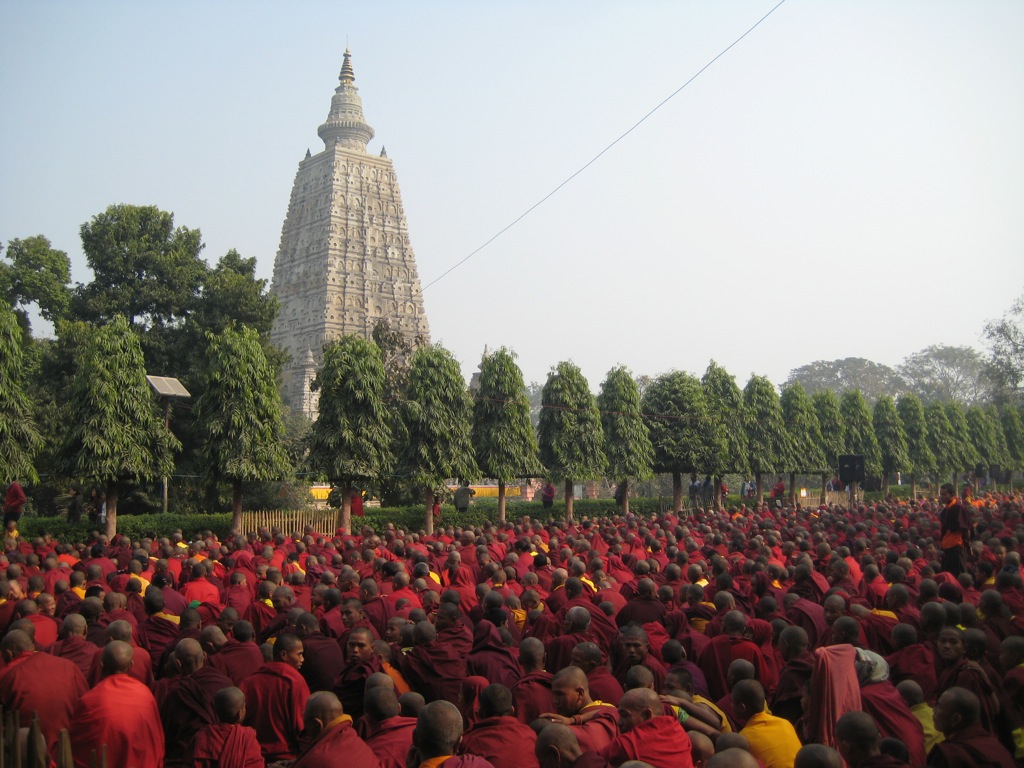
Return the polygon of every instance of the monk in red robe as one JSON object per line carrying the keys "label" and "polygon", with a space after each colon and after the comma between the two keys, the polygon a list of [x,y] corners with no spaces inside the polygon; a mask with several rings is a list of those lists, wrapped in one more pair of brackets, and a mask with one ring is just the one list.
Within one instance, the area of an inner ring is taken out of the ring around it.
{"label": "monk in red robe", "polygon": [[439,641],[449,646],[461,657],[467,657],[473,646],[474,637],[462,619],[462,614],[457,604],[445,602],[438,607],[435,622]]}
{"label": "monk in red robe", "polygon": [[510,688],[514,700],[515,715],[520,722],[529,724],[541,714],[554,709],[551,688],[552,675],[544,669],[544,646],[537,638],[526,638],[521,642],[519,650],[519,659],[524,672],[523,676]]}
{"label": "monk in red robe", "polygon": [[304,652],[301,640],[297,636],[286,633],[279,636],[275,642],[273,661],[266,663],[254,674],[244,680],[240,687],[245,695],[247,714],[244,723],[255,729],[266,761],[294,759],[298,752],[299,737],[303,728],[303,712],[310,694],[307,684],[298,671],[302,664]]}
{"label": "monk in red robe", "polygon": [[594,701],[591,697],[586,676],[580,668],[570,666],[555,675],[552,682],[552,691],[555,708],[554,712],[541,714],[543,717],[572,727],[582,749],[589,752],[596,752],[609,745],[619,732],[618,717],[615,707]]}
{"label": "monk in red robe", "polygon": [[394,691],[382,686],[377,686],[367,690],[364,699],[364,716],[367,727],[365,737],[366,743],[378,758],[382,768],[406,768],[406,758],[412,743],[413,734],[416,724],[416,718],[402,716],[399,702]]}
{"label": "monk in red robe", "polygon": [[571,663],[586,672],[590,693],[593,699],[617,707],[623,694],[623,688],[620,682],[611,674],[606,665],[606,661],[600,648],[596,643],[584,642],[575,646],[572,652]]}
{"label": "monk in red robe", "polygon": [[933,746],[929,753],[927,765],[936,768],[1014,768],[1014,759],[992,734],[980,725],[981,705],[978,697],[966,689],[953,686],[941,695],[934,709],[935,728],[944,734],[945,740]]}
{"label": "monk in red robe", "polygon": [[76,707],[88,688],[85,677],[73,662],[37,651],[30,636],[21,630],[13,629],[8,631],[0,647],[5,665],[0,673],[0,702],[5,712],[14,711],[20,712],[20,721],[24,727],[31,723],[34,714],[38,713],[40,725],[49,750],[53,752],[61,729],[68,728]]}
{"label": "monk in red robe", "polygon": [[95,688],[84,694],[76,707],[70,730],[70,737],[76,768],[91,768],[93,752],[98,758],[102,749],[106,747],[106,765],[110,768],[137,768],[141,766],[162,766],[164,757],[164,737],[155,699],[149,689],[127,673],[132,664],[133,649],[128,643],[113,641],[104,648],[102,655],[103,679]]}
{"label": "monk in red robe", "polygon": [[664,709],[656,691],[646,688],[636,688],[625,693],[618,708],[620,733],[612,742],[601,750],[600,754],[616,767],[627,761],[638,760],[654,766],[674,766],[678,768],[693,768],[690,738],[676,717],[663,714]]}
{"label": "monk in red robe", "polygon": [[535,756],[536,734],[531,727],[520,722],[513,716],[512,695],[508,688],[500,684],[490,684],[479,696],[478,720],[464,735],[458,751],[463,754],[472,754],[486,759],[496,768],[540,768]]}
{"label": "monk in red robe", "polygon": [[239,686],[241,682],[256,672],[265,662],[260,648],[253,642],[255,634],[253,627],[248,621],[239,621],[232,627],[232,635],[216,654],[212,655],[209,660],[210,666],[222,672],[233,681],[234,685]]}
{"label": "monk in red robe", "polygon": [[925,701],[932,701],[935,697],[935,689],[937,684],[935,656],[931,649],[918,641],[918,634],[915,628],[908,624],[897,624],[892,631],[892,640],[895,650],[885,658],[890,670],[890,680],[896,685],[905,680],[913,680],[919,684],[923,692]]}
{"label": "monk in red robe", "polygon": [[265,762],[254,730],[241,724],[245,714],[245,697],[241,690],[235,687],[221,689],[214,697],[214,707],[218,720],[202,729],[196,736],[193,753],[193,768],[264,768]]}
{"label": "monk in red robe", "polygon": [[452,649],[438,641],[435,627],[427,621],[417,623],[413,634],[415,646],[401,659],[399,670],[412,689],[422,694],[428,702],[439,700],[458,701],[462,680],[466,675],[466,661],[464,657],[458,657]]}
{"label": "monk in red robe", "polygon": [[747,624],[747,617],[738,611],[729,611],[723,620],[723,634],[713,638],[704,651],[699,661],[700,666],[705,675],[710,696],[714,701],[720,699],[728,693],[727,677],[729,665],[737,659],[744,659],[753,664],[755,669],[755,679],[762,679],[765,664],[761,650],[756,644],[744,637]]}
{"label": "monk in red robe", "polygon": [[194,738],[201,729],[218,721],[214,706],[214,696],[220,690],[233,687],[231,679],[212,668],[204,666],[205,655],[199,642],[193,639],[183,639],[176,646],[173,657],[173,664],[177,674],[169,680],[167,692],[159,704],[159,709],[167,747],[165,762],[166,768],[191,768]]}
{"label": "monk in red robe", "polygon": [[83,617],[79,614],[71,614],[63,620],[60,639],[50,648],[49,653],[55,656],[66,659],[75,664],[87,679],[95,657],[101,652],[99,648],[86,640],[87,625]]}
{"label": "monk in red robe", "polygon": [[332,692],[319,692],[309,697],[304,712],[304,738],[308,740],[307,745],[292,764],[290,768],[333,768],[341,762],[348,768],[380,768],[380,763],[376,755],[356,733],[350,716],[344,713],[341,703]]}
{"label": "monk in red robe", "polygon": [[467,674],[482,676],[492,683],[500,683],[507,688],[514,684],[522,675],[522,670],[518,660],[510,648],[505,646],[495,625],[487,620],[481,620],[474,631],[474,645],[467,657]]}
{"label": "monk in red robe", "polygon": [[359,719],[363,714],[363,700],[366,682],[370,675],[382,672],[381,664],[374,651],[372,634],[369,628],[359,627],[348,633],[347,648],[347,656],[345,664],[332,682],[332,689],[346,711],[352,718]]}
{"label": "monk in red robe", "polygon": [[456,706],[447,701],[436,701],[426,705],[419,713],[413,739],[413,746],[409,753],[407,764],[410,768],[436,768],[442,765],[446,768],[493,768],[490,762],[483,758],[470,754],[455,755],[457,745],[463,735],[463,718]]}
{"label": "monk in red robe", "polygon": [[144,600],[147,616],[146,621],[139,627],[138,638],[139,645],[149,652],[150,656],[155,660],[159,660],[167,646],[177,638],[179,631],[180,618],[165,611],[166,604],[161,590],[155,587],[150,587],[147,591]]}

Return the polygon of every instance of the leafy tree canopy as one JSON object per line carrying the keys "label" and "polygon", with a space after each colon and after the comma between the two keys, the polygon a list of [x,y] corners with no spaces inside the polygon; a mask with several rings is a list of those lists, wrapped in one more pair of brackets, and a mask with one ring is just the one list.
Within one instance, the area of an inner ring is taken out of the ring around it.
{"label": "leafy tree canopy", "polygon": [[989,400],[991,389],[987,374],[987,363],[981,353],[971,347],[959,346],[933,345],[906,358],[899,368],[900,375],[904,378],[907,388],[918,395],[923,402],[957,400],[966,405],[970,405]]}
{"label": "leafy tree canopy", "polygon": [[838,456],[843,453],[845,440],[844,435],[844,426],[838,399],[833,391],[829,389],[822,389],[813,394],[811,400],[817,417],[822,440],[822,445],[827,467],[831,470],[836,470],[838,466]]}
{"label": "leafy tree canopy", "polygon": [[42,440],[36,427],[31,402],[22,385],[23,334],[13,310],[4,300],[0,299],[0,483],[8,483],[16,480],[36,482],[38,478],[33,459],[42,446]]}
{"label": "leafy tree canopy", "polygon": [[872,415],[864,398],[859,390],[854,389],[844,393],[840,401],[840,411],[844,424],[844,453],[864,455],[865,473],[870,476],[882,475],[881,454],[873,426]]}
{"label": "leafy tree canopy", "polygon": [[951,441],[950,468],[955,472],[972,471],[980,461],[980,457],[973,443],[964,408],[959,402],[950,401],[943,404],[943,409],[946,415],[950,429]]}
{"label": "leafy tree canopy", "polygon": [[52,248],[50,240],[40,235],[23,239],[16,239],[8,242],[6,260],[0,262],[0,299],[15,308],[21,325],[26,331],[30,328],[27,307],[35,306],[46,321],[55,322],[66,315],[70,302],[70,260],[65,252]]}
{"label": "leafy tree canopy", "polygon": [[904,428],[907,444],[908,471],[915,475],[920,476],[934,472],[936,468],[936,460],[928,441],[928,425],[922,403],[919,397],[912,392],[901,395],[896,403],[896,408]]}
{"label": "leafy tree canopy", "polygon": [[906,434],[894,401],[890,396],[882,396],[877,401],[872,413],[874,432],[879,446],[882,473],[886,475],[906,471],[910,468]]}
{"label": "leafy tree canopy", "polygon": [[789,468],[793,463],[793,444],[785,425],[780,398],[774,386],[766,377],[752,376],[744,390],[744,401],[749,461],[752,471],[757,475],[771,474]]}
{"label": "leafy tree canopy", "polygon": [[1008,403],[1004,403],[999,410],[1000,419],[1007,446],[1008,469],[1019,470],[1024,469],[1024,421],[1018,408]]}
{"label": "leafy tree canopy", "polygon": [[610,476],[617,479],[629,478],[646,479],[652,476],[653,448],[641,412],[641,400],[638,386],[627,368],[620,366],[611,370],[602,384],[597,400],[604,437],[605,453],[608,461],[607,470]]}
{"label": "leafy tree canopy", "polygon": [[973,406],[967,409],[966,418],[971,441],[977,453],[979,463],[989,471],[996,467],[1004,467],[1009,463],[1009,458],[1006,441],[998,416],[998,412],[994,406],[984,408],[977,406]]}
{"label": "leafy tree canopy", "polygon": [[674,371],[659,376],[646,388],[642,400],[642,409],[654,451],[654,470],[660,472],[682,473],[710,471],[714,458],[711,451],[716,429],[701,383],[697,378],[684,372]]}
{"label": "leafy tree canopy", "polygon": [[822,446],[822,436],[813,403],[800,384],[792,384],[784,389],[780,398],[784,422],[793,446],[790,465],[786,469],[796,472],[824,472],[829,469]]}
{"label": "leafy tree canopy", "polygon": [[1013,302],[1010,308],[1000,319],[989,322],[985,327],[984,334],[990,350],[990,374],[1001,397],[1019,404],[1024,383],[1024,293]]}
{"label": "leafy tree canopy", "polygon": [[716,438],[710,446],[714,453],[712,457],[712,467],[718,475],[730,472],[746,475],[749,471],[747,460],[747,446],[743,412],[743,395],[732,375],[712,360],[709,364],[701,383],[716,432]]}
{"label": "leafy tree canopy", "polygon": [[872,402],[884,394],[896,395],[906,387],[898,372],[890,367],[861,358],[846,358],[832,361],[817,361],[792,370],[786,384],[800,383],[808,393],[812,395],[821,389],[830,389],[839,394],[852,389],[859,390],[864,398]]}
{"label": "leafy tree canopy", "polygon": [[593,394],[585,377],[575,364],[565,361],[559,363],[550,373],[542,392],[542,410],[539,423],[539,443],[541,460],[553,478],[559,480],[581,480],[599,477],[605,468],[604,440],[600,417]]}

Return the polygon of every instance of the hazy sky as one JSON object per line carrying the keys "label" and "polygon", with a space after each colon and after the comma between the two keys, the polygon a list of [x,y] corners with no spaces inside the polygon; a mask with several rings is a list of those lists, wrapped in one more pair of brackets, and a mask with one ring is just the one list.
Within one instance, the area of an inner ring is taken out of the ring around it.
{"label": "hazy sky", "polygon": [[[1024,2],[790,1],[613,149],[522,222],[424,293],[433,339],[454,351],[468,377],[486,345],[514,348],[528,380],[542,381],[556,362],[572,358],[596,386],[616,363],[651,375],[675,368],[701,374],[713,357],[744,384],[752,372],[782,384],[791,369],[814,360],[857,356],[892,365],[931,343],[978,345],[984,321],[1002,315],[1024,286]],[[36,2],[5,0],[0,12],[0,241],[43,233],[72,256],[74,280],[88,281],[78,227],[112,203],[153,204],[174,213],[177,224],[201,229],[211,264],[231,248],[258,259],[260,276],[270,279],[294,175],[308,147],[316,154],[346,44],[350,49],[367,120],[377,131],[370,152],[385,146],[397,172],[422,283],[428,284],[557,186],[697,72],[775,5],[775,1],[633,2]]]}

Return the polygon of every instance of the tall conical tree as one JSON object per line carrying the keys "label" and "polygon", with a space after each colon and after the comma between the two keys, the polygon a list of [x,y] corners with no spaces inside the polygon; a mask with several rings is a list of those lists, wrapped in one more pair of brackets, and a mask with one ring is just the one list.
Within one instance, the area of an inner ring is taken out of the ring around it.
{"label": "tall conical tree", "polygon": [[385,381],[386,377],[381,350],[375,343],[358,336],[347,336],[325,345],[322,366],[312,384],[312,390],[320,392],[318,415],[310,433],[308,462],[312,471],[323,475],[342,490],[341,527],[351,534],[352,484],[378,482],[394,469],[395,459],[391,446],[390,415],[384,400]]}
{"label": "tall conical tree", "polygon": [[793,448],[790,437],[786,429],[779,395],[774,386],[766,377],[752,376],[744,390],[744,406],[748,444],[748,460],[754,474],[756,486],[756,497],[759,504],[763,501],[763,477],[784,470],[791,461]]}
{"label": "tall conical tree", "polygon": [[950,401],[942,404],[950,426],[951,444],[951,455],[954,487],[957,483],[959,472],[969,473],[974,470],[980,459],[978,452],[973,443],[963,406],[958,401]]}
{"label": "tall conical tree", "polygon": [[171,474],[174,464],[172,454],[181,444],[166,428],[157,411],[155,399],[146,378],[146,370],[138,337],[124,317],[118,315],[107,325],[95,329],[81,357],[72,388],[68,419],[70,426],[61,450],[66,475],[91,479],[105,484],[107,511],[106,533],[109,538],[116,534],[118,500],[124,488]]}
{"label": "tall conical tree", "polygon": [[652,476],[653,448],[641,412],[641,400],[638,386],[627,368],[620,366],[609,371],[597,398],[597,405],[601,415],[608,474],[618,483],[623,500],[623,514],[629,513],[629,501],[628,490],[630,477],[642,480]]}
{"label": "tall conical tree", "polygon": [[257,330],[244,327],[228,327],[219,334],[206,333],[208,345],[205,362],[205,390],[195,403],[195,416],[202,441],[200,451],[209,476],[213,481],[224,480],[232,485],[233,527],[241,533],[242,494],[244,483],[280,480],[292,473],[292,468],[283,443],[284,429],[281,398],[277,388],[274,371],[267,359]]}
{"label": "tall conical tree", "polygon": [[[822,439],[822,446],[828,471],[833,474],[838,468],[838,457],[843,453],[844,439],[844,427],[839,405],[839,401],[832,389],[822,389],[815,392],[811,398],[818,421]],[[822,497],[824,501],[826,481],[823,476]]]}
{"label": "tall conical tree", "polygon": [[883,486],[883,493],[888,497],[890,484],[890,476],[895,473],[907,471],[910,466],[908,454],[906,434],[892,397],[884,394],[876,402],[872,416],[875,435],[879,445]]}
{"label": "tall conical tree", "polygon": [[33,460],[43,443],[36,426],[31,403],[22,386],[23,348],[23,331],[11,306],[0,299],[0,484],[6,484],[17,480],[37,483],[38,479]]}
{"label": "tall conical tree", "polygon": [[796,472],[820,474],[824,478],[827,467],[820,428],[813,404],[802,385],[794,383],[784,389],[780,398],[784,421],[793,447],[790,466],[790,503],[795,506],[796,502]]}
{"label": "tall conical tree", "polygon": [[917,480],[934,472],[936,467],[935,457],[928,443],[928,426],[921,400],[915,393],[904,393],[897,399],[896,407],[905,431],[907,442],[908,469],[911,481],[911,499],[917,499]]}
{"label": "tall conical tree", "polygon": [[713,451],[711,468],[715,475],[715,505],[722,504],[721,495],[722,476],[727,473],[736,473],[746,477],[749,471],[743,412],[743,395],[732,375],[712,359],[702,379],[701,383],[717,437],[711,444]]}
{"label": "tall conical tree", "polygon": [[1000,409],[1000,419],[1007,445],[1007,453],[1009,461],[1007,468],[1010,472],[1011,487],[1012,485],[1013,473],[1024,470],[1024,422],[1021,418],[1020,410],[1012,404],[1006,403]]}
{"label": "tall conical tree", "polygon": [[550,373],[542,392],[542,408],[539,424],[540,458],[554,479],[565,481],[566,518],[571,520],[573,512],[573,481],[599,477],[605,469],[604,441],[599,412],[586,379],[578,367],[570,362],[560,362]]}
{"label": "tall conical tree", "polygon": [[928,430],[926,438],[936,462],[937,480],[941,483],[943,479],[948,477],[949,472],[958,472],[957,460],[952,429],[943,404],[938,402],[927,404],[924,409]]}
{"label": "tall conical tree", "polygon": [[[873,426],[871,413],[864,398],[858,389],[845,391],[840,401],[840,411],[844,425],[844,453],[864,456],[865,474],[869,477],[878,477],[881,473],[881,454]],[[856,492],[856,484],[854,484],[854,492]]]}
{"label": "tall conical tree", "polygon": [[539,447],[530,417],[530,404],[522,372],[515,360],[515,353],[503,347],[487,356],[481,361],[479,387],[473,409],[472,439],[477,461],[484,475],[497,480],[499,521],[506,520],[506,485],[520,478],[540,477],[545,471],[538,458]]}
{"label": "tall conical tree", "polygon": [[648,386],[643,395],[641,406],[654,451],[654,471],[662,473],[671,473],[673,480],[673,510],[678,514],[683,506],[682,474],[706,470],[713,463],[709,448],[714,443],[715,425],[708,408],[703,388],[697,378],[684,372],[674,371],[660,376]]}
{"label": "tall conical tree", "polygon": [[403,420],[408,436],[400,462],[400,470],[424,492],[426,529],[428,534],[433,534],[432,502],[434,493],[449,479],[470,481],[478,477],[479,470],[474,457],[471,436],[472,403],[458,363],[449,351],[438,345],[419,347],[412,355],[402,410]]}
{"label": "tall conical tree", "polygon": [[[971,441],[977,453],[979,465],[986,476],[990,475],[994,468],[1000,468],[1006,466],[1008,459],[1005,439],[998,418],[998,413],[993,406],[992,411],[975,405],[967,409],[966,418]],[[976,476],[976,482],[981,479]]]}

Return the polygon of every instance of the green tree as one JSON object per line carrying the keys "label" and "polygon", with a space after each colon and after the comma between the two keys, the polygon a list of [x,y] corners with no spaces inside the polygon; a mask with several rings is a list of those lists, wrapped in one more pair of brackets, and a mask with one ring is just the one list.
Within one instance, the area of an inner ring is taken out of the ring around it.
{"label": "green tree", "polygon": [[859,390],[850,390],[845,392],[840,400],[840,411],[844,425],[844,454],[864,455],[865,474],[870,477],[878,477],[882,471],[880,450],[873,426],[872,415],[864,398]]}
{"label": "green tree", "polygon": [[23,239],[16,239],[8,242],[6,259],[11,263],[0,261],[0,302],[5,301],[14,308],[23,329],[28,331],[30,327],[27,308],[34,305],[46,321],[55,322],[66,315],[70,301],[70,260],[65,252],[53,248],[49,240],[41,235]]}
{"label": "green tree", "polygon": [[972,440],[964,409],[960,402],[950,401],[943,404],[943,408],[950,426],[950,434],[952,439],[950,457],[952,461],[953,482],[956,486],[958,479],[958,473],[963,472],[968,473],[973,470],[978,463],[980,458]]}
{"label": "green tree", "polygon": [[109,538],[116,533],[118,498],[127,486],[140,484],[171,473],[173,466],[172,452],[180,445],[175,437],[165,428],[146,377],[145,364],[139,340],[124,317],[117,316],[107,325],[95,329],[82,355],[70,394],[68,421],[69,426],[61,451],[65,475],[91,479],[105,484],[107,509],[106,531]]}
{"label": "green tree", "polygon": [[907,471],[910,466],[906,434],[893,398],[887,395],[879,398],[876,402],[872,416],[874,432],[879,446],[883,493],[888,497],[890,484],[890,476],[895,473]]}
{"label": "green tree", "polygon": [[1004,403],[999,409],[1000,419],[1007,446],[1007,454],[1009,461],[1007,465],[1010,475],[1010,481],[1012,486],[1013,472],[1024,471],[1024,426],[1019,409],[1012,404]]}
{"label": "green tree", "polygon": [[847,358],[833,361],[817,361],[792,370],[786,384],[801,383],[807,392],[812,395],[822,389],[830,389],[838,393],[844,393],[852,388],[862,392],[863,396],[872,402],[884,394],[897,394],[905,389],[905,384],[897,371],[888,366],[860,358]]}
{"label": "green tree", "polygon": [[1015,403],[1020,403],[1024,378],[1024,293],[1013,302],[1008,311],[998,320],[991,321],[985,326],[984,335],[988,343],[990,352],[990,365],[989,374],[996,386],[999,397],[1003,400]]}
{"label": "green tree", "polygon": [[671,473],[673,484],[673,510],[678,513],[683,507],[682,474],[705,470],[712,465],[710,446],[714,444],[715,427],[701,383],[697,378],[684,372],[673,371],[658,376],[645,390],[642,400],[642,410],[654,452],[653,468],[657,473]]}
{"label": "green tree", "polygon": [[784,423],[792,445],[791,462],[788,468],[790,472],[790,503],[795,506],[796,502],[796,472],[817,473],[821,475],[821,503],[825,500],[825,488],[827,480],[827,466],[820,428],[813,404],[800,384],[794,383],[784,388],[780,400]]}
{"label": "green tree", "polygon": [[821,389],[812,395],[811,399],[817,417],[822,438],[822,446],[827,467],[830,472],[835,472],[838,468],[838,457],[843,453],[844,439],[844,426],[839,403],[834,391],[830,389]]}
{"label": "green tree", "polygon": [[744,389],[744,404],[748,450],[748,459],[756,482],[756,497],[759,504],[763,501],[763,476],[781,471],[791,465],[793,450],[791,439],[786,429],[779,395],[775,387],[766,377],[752,376]]}
{"label": "green tree", "polygon": [[0,482],[5,484],[18,480],[38,482],[38,476],[34,464],[34,458],[42,446],[42,441],[36,426],[31,403],[22,384],[23,341],[24,335],[14,311],[6,302],[0,299]]}
{"label": "green tree", "polygon": [[701,381],[702,386],[716,436],[709,446],[713,452],[710,467],[715,475],[715,506],[721,505],[721,487],[722,476],[727,473],[736,473],[746,477],[749,471],[743,412],[743,395],[732,375],[712,359]]}
{"label": "green tree", "polygon": [[998,412],[994,407],[984,408],[977,406],[971,406],[966,413],[966,418],[971,441],[976,451],[978,460],[977,464],[983,468],[985,476],[990,476],[993,469],[1005,467],[1009,458],[1005,439],[998,416]]}
{"label": "green tree", "polygon": [[924,402],[956,400],[969,405],[987,400],[990,396],[991,386],[987,373],[986,359],[976,349],[964,346],[933,345],[906,358],[898,368],[910,390],[919,395]]}
{"label": "green tree", "polygon": [[225,328],[219,335],[208,333],[205,361],[205,390],[196,402],[194,411],[199,431],[203,438],[201,454],[208,477],[214,481],[228,481],[232,488],[233,527],[240,532],[244,483],[281,480],[293,471],[283,444],[284,430],[281,399],[277,387],[274,372],[265,355],[258,332],[254,329],[243,326]]}
{"label": "green tree", "polygon": [[629,477],[643,480],[652,477],[653,449],[646,425],[642,417],[640,392],[636,382],[627,368],[620,366],[609,371],[597,397],[597,406],[600,411],[608,473],[619,484],[619,491],[623,500],[623,514],[629,514]]}
{"label": "green tree", "polygon": [[950,473],[959,471],[952,427],[948,418],[943,403],[929,403],[924,409],[927,426],[927,442],[935,460],[937,479],[940,483]]}
{"label": "green tree", "polygon": [[411,357],[404,401],[400,404],[407,437],[400,461],[401,470],[424,493],[427,533],[433,533],[432,501],[434,492],[449,479],[472,480],[480,474],[473,453],[471,434],[472,404],[458,363],[450,352],[437,344],[418,348]]}
{"label": "green tree", "polygon": [[381,350],[375,343],[357,336],[346,336],[327,345],[324,349],[322,366],[312,384],[312,389],[319,392],[319,412],[310,432],[308,463],[313,472],[326,476],[330,482],[342,490],[341,525],[347,532],[351,532],[352,485],[356,483],[367,484],[378,482],[393,471],[395,460],[392,448],[391,419],[384,397],[386,378]]}
{"label": "green tree", "polygon": [[498,504],[499,520],[504,522],[506,510],[506,485],[519,478],[538,477],[543,475],[544,469],[538,458],[539,448],[530,415],[530,403],[522,372],[515,360],[515,353],[503,347],[483,358],[480,368],[479,388],[473,408],[472,441],[477,461],[484,475],[498,481]]}
{"label": "green tree", "polygon": [[936,466],[935,457],[928,443],[928,425],[921,399],[915,393],[906,393],[897,398],[896,407],[906,435],[908,468],[910,474],[912,499],[917,499],[917,479],[935,472]]}
{"label": "green tree", "polygon": [[573,481],[600,477],[606,466],[600,415],[586,379],[578,367],[570,362],[560,362],[550,373],[543,390],[539,430],[540,457],[553,479],[565,481],[566,519],[571,519],[573,512]]}

